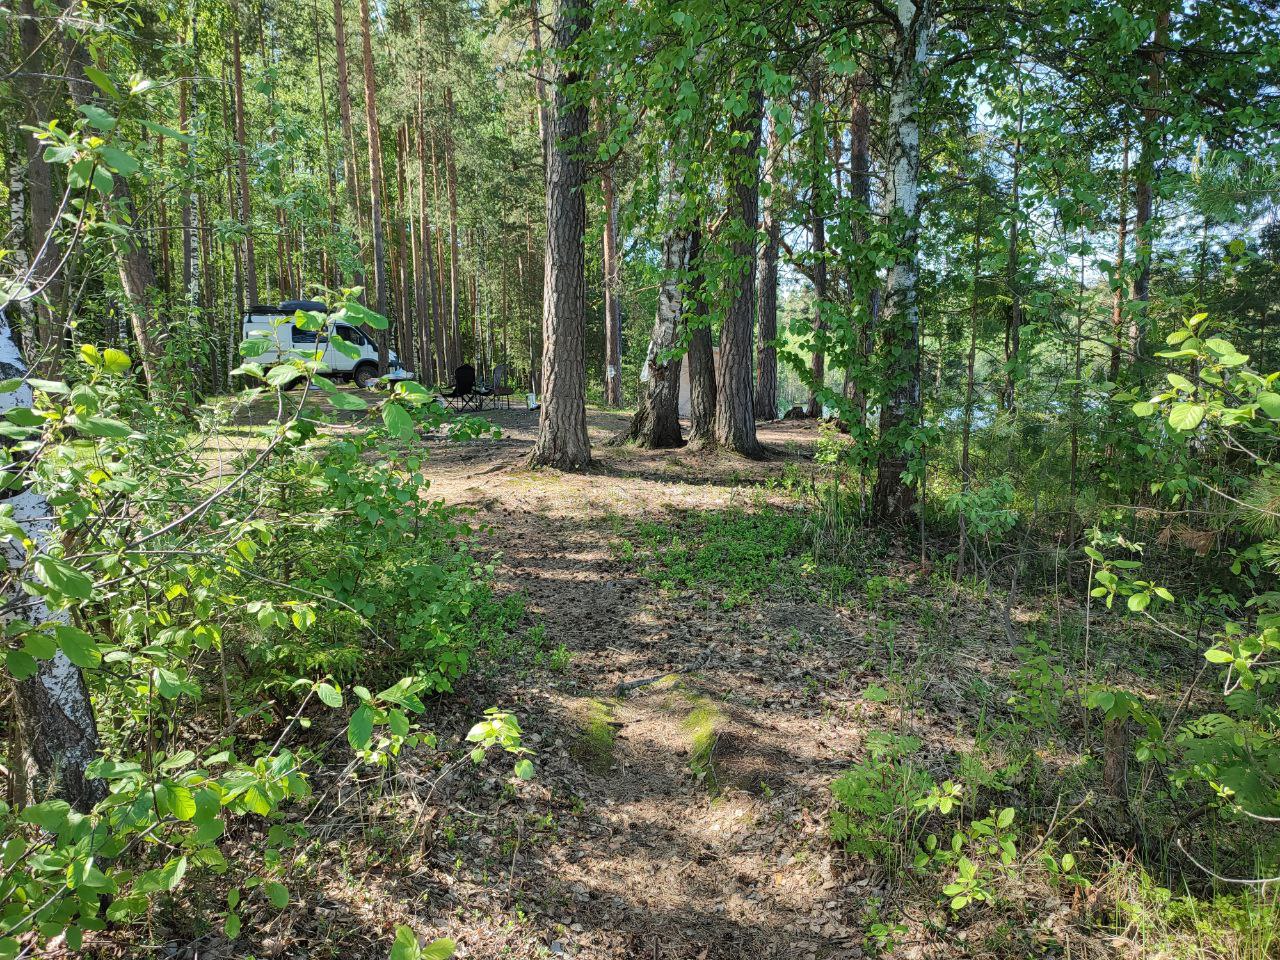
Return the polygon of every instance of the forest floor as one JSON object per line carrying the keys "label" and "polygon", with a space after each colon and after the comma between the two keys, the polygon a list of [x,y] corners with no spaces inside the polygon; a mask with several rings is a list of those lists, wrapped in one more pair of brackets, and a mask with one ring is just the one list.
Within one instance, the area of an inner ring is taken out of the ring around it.
{"label": "forest floor", "polygon": [[[522,598],[521,633],[501,649],[484,650],[455,695],[435,701],[423,724],[440,735],[440,752],[417,751],[309,821],[321,843],[285,912],[263,907],[234,945],[211,934],[170,951],[168,957],[386,958],[394,926],[409,923],[423,938],[451,936],[463,957],[576,957],[606,960],[749,960],[871,957],[888,928],[898,957],[1003,956],[1138,956],[1133,945],[1081,933],[1082,892],[1026,880],[1022,905],[953,918],[935,890],[919,897],[883,868],[845,854],[830,839],[831,782],[865,756],[877,730],[918,738],[920,762],[944,772],[980,748],[991,771],[1008,759],[982,732],[1008,711],[1002,664],[1018,665],[1008,625],[1031,616],[992,597],[957,602],[953,585],[912,560],[905,546],[882,540],[846,544],[857,578],[819,576],[794,544],[805,510],[797,493],[811,473],[820,431],[811,421],[761,425],[771,459],[757,463],[686,450],[653,452],[603,446],[626,418],[597,410],[589,415],[595,467],[580,475],[528,470],[521,463],[538,429],[536,412],[486,411],[503,436],[460,443],[432,438],[426,469],[433,495],[472,512],[480,555],[492,558],[498,593]],[[530,782],[510,778],[507,759],[444,766],[441,757],[465,756],[465,731],[492,705],[517,714],[538,771]],[[1037,777],[1065,776],[1080,759],[1038,750]],[[676,558],[654,545],[682,541],[691,549]],[[763,512],[776,526],[742,527],[743,519]],[[1052,806],[1028,813],[1042,825],[1057,816]],[[696,548],[715,539],[710,569]]]}

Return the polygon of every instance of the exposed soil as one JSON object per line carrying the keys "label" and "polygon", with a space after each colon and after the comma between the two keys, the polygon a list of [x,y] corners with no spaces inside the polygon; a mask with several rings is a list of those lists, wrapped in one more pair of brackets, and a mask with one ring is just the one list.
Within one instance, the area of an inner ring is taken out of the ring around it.
{"label": "exposed soil", "polygon": [[[406,755],[386,778],[366,778],[359,795],[330,790],[325,773],[315,779],[324,803],[307,818],[324,849],[310,860],[310,889],[295,888],[295,906],[248,914],[241,939],[229,945],[217,935],[174,937],[169,957],[385,958],[395,925],[408,922],[423,938],[451,936],[461,956],[682,960],[861,957],[880,898],[894,895],[877,868],[845,858],[827,836],[831,780],[863,756],[868,731],[904,722],[862,692],[883,680],[885,656],[908,662],[944,655],[950,667],[923,673],[924,697],[947,708],[905,721],[924,732],[924,756],[944,757],[973,744],[960,730],[976,715],[990,661],[981,645],[1009,646],[1001,615],[990,609],[965,616],[966,651],[951,650],[955,624],[924,638],[908,617],[793,598],[758,596],[734,606],[697,593],[660,590],[617,550],[620,534],[640,520],[668,521],[686,511],[796,504],[770,479],[811,470],[817,428],[810,420],[762,424],[761,437],[773,455],[763,463],[685,450],[652,452],[603,446],[626,418],[594,410],[589,418],[596,465],[582,475],[530,470],[521,464],[538,428],[536,412],[486,411],[503,436],[459,443],[432,437],[427,465],[435,497],[472,510],[482,552],[495,558],[498,588],[527,598],[527,626],[545,631],[544,652],[563,644],[571,656],[558,669],[520,657],[479,663],[456,696],[437,701],[425,723],[440,734],[440,749]],[[538,771],[528,783],[509,778],[501,758],[442,769],[443,757],[466,756],[462,737],[486,707],[497,705],[518,715]],[[941,940],[916,925],[898,937],[897,956],[986,956],[980,925]],[[1003,922],[1002,943],[1022,943],[1023,956],[1041,953],[1036,931]],[[1066,907],[1046,901],[1040,918],[1065,917]],[[888,553],[910,578],[910,560],[889,544]],[[914,592],[930,590],[923,574],[910,581]],[[1084,945],[1071,956],[1099,955]]]}

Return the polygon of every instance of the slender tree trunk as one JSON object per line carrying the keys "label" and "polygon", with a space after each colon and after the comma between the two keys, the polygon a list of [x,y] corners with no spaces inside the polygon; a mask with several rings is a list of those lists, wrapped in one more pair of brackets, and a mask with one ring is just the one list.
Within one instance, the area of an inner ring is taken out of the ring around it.
{"label": "slender tree trunk", "polygon": [[822,346],[826,327],[823,315],[824,305],[828,297],[828,272],[826,258],[825,212],[827,183],[826,166],[827,139],[823,119],[822,91],[819,66],[815,71],[811,88],[812,166],[810,182],[810,208],[812,251],[814,258],[814,325],[815,343],[810,370],[811,383],[807,413],[812,418],[820,417],[824,406],[818,393],[824,388],[825,368],[825,354]]}
{"label": "slender tree trunk", "polygon": [[1006,377],[1003,400],[1005,409],[1011,413],[1016,412],[1016,396],[1017,368],[1021,349],[1020,338],[1023,319],[1019,273],[1021,212],[1020,199],[1021,158],[1024,118],[1022,102],[1022,82],[1019,74],[1018,89],[1018,115],[1015,140],[1013,146],[1011,178],[1011,198],[1006,265],[1006,283],[1009,299],[1005,336],[1005,355]]}
{"label": "slender tree trunk", "polygon": [[[30,268],[26,224],[28,210],[25,177],[29,169],[25,138],[19,137],[19,148],[8,158],[9,205],[10,230],[4,241],[5,246],[11,250],[12,269],[18,277],[31,276],[32,282],[36,280]],[[23,332],[29,337],[34,327],[35,312],[31,300],[25,298],[5,306],[20,317]]]}
{"label": "slender tree trunk", "polygon": [[449,335],[454,366],[458,364],[462,355],[460,328],[460,295],[459,234],[457,188],[457,177],[453,138],[454,106],[452,88],[445,86],[445,107],[444,152],[446,188],[449,211],[450,298]]}
{"label": "slender tree trunk", "polygon": [[1160,109],[1163,67],[1166,55],[1170,18],[1169,7],[1164,7],[1158,12],[1151,48],[1146,55],[1149,64],[1146,96],[1142,114],[1142,132],[1135,178],[1135,193],[1134,246],[1136,274],[1134,279],[1131,300],[1132,322],[1130,347],[1136,359],[1142,356],[1142,342],[1149,299],[1154,226],[1152,222],[1157,159],[1161,151],[1160,139],[1163,131]]}
{"label": "slender tree trunk", "polygon": [[[45,144],[29,129],[19,134],[26,151],[27,177],[27,211],[30,217],[30,253],[26,259],[33,289],[43,286],[43,295],[35,301],[35,329],[25,331],[29,337],[34,331],[35,349],[34,365],[39,376],[52,376],[56,370],[58,345],[63,324],[52,309],[63,299],[63,281],[57,272],[62,256],[55,229],[58,213],[54,197],[52,168],[44,159]],[[40,107],[48,101],[46,83],[42,76],[46,66],[34,0],[20,0],[18,31],[24,66],[20,74],[19,86],[27,126],[37,126],[46,118],[39,115]]]}
{"label": "slender tree trunk", "polygon": [[[388,311],[387,302],[388,296],[386,267],[385,234],[383,220],[382,200],[383,194],[382,145],[377,110],[377,92],[374,74],[371,17],[368,0],[360,0],[362,52],[370,184],[370,205],[373,246],[373,264],[376,312],[386,317]],[[376,331],[378,346],[378,371],[381,376],[387,372],[387,331]]]}
{"label": "slender tree trunk", "polygon": [[[1115,285],[1112,307],[1112,332],[1114,340],[1110,352],[1109,379],[1111,383],[1118,383],[1120,377],[1122,345],[1124,341],[1124,323],[1126,286],[1125,275],[1128,220],[1129,180],[1129,158],[1130,148],[1128,130],[1126,129],[1123,151],[1119,195],[1119,213]],[[1131,335],[1131,340],[1136,336],[1136,332]]]}
{"label": "slender tree trunk", "polygon": [[544,72],[546,68],[543,62],[542,32],[538,0],[529,0],[531,37],[535,59],[535,86],[538,102],[538,117],[539,135],[543,151],[543,160],[545,165],[548,145],[549,107]]}
{"label": "slender tree trunk", "polygon": [[232,49],[235,102],[235,128],[240,199],[240,220],[244,233],[244,284],[249,306],[257,304],[259,295],[247,164],[243,73],[240,39],[238,4],[232,3],[233,24]]}
{"label": "slender tree trunk", "polygon": [[685,324],[690,327],[688,353],[690,392],[690,446],[697,448],[713,445],[715,441],[714,431],[716,403],[716,384],[714,354],[705,293],[705,274],[703,237],[701,229],[696,229],[691,236],[689,253],[690,261],[689,295],[686,299],[685,314],[693,318]]}
{"label": "slender tree trunk", "polygon": [[778,378],[776,348],[773,344],[777,337],[778,267],[781,227],[779,216],[780,191],[781,140],[775,119],[768,119],[769,130],[766,163],[766,181],[770,188],[764,202],[763,230],[764,238],[759,261],[756,350],[756,377],[754,399],[754,416],[761,420],[772,420],[777,416],[778,398]]}
{"label": "slender tree trunk", "polygon": [[604,401],[607,406],[617,407],[622,405],[621,348],[621,324],[617,251],[617,199],[615,195],[612,168],[606,166],[602,174],[602,187],[604,207],[603,242],[603,262],[605,349]]}
{"label": "slender tree trunk", "polygon": [[546,167],[546,235],[544,281],[544,308],[543,393],[539,434],[529,458],[529,463],[575,470],[588,466],[591,460],[585,410],[585,169],[581,141],[588,129],[587,107],[572,89],[582,78],[573,45],[590,26],[592,11],[589,0],[558,0],[553,34],[556,63],[556,80]]}
{"label": "slender tree trunk", "polygon": [[682,339],[684,314],[683,291],[689,268],[691,235],[684,223],[682,210],[681,179],[673,163],[668,163],[664,173],[664,220],[671,225],[663,239],[661,253],[661,279],[653,328],[642,373],[637,408],[627,429],[614,439],[614,443],[629,442],[648,449],[680,447],[684,444],[679,417],[679,403],[681,358],[674,354]]}
{"label": "slender tree trunk", "polygon": [[[82,673],[59,648],[53,658],[39,661],[36,675],[14,684],[16,710],[25,754],[23,771],[10,771],[10,775],[29,785],[32,801],[42,801],[50,795],[61,797],[82,813],[88,811],[108,794],[104,782],[86,777],[87,766],[98,756],[100,748],[93,707]],[[57,534],[52,517],[53,509],[44,496],[27,486],[0,494],[0,502],[12,510],[12,515],[38,554]],[[33,393],[25,380],[28,370],[7,317],[0,311],[0,378],[24,380],[19,389],[0,395],[0,413],[32,406]],[[34,625],[69,622],[66,612],[53,613],[36,593],[28,597],[12,576],[6,583],[5,604],[12,604],[15,612],[5,620],[19,619]],[[24,567],[29,556],[24,548],[10,541],[3,548],[11,572]],[[24,776],[28,758],[36,770],[33,777]],[[19,796],[14,799],[23,806],[29,798]]]}
{"label": "slender tree trunk", "polygon": [[756,236],[759,207],[760,165],[758,157],[763,116],[763,100],[759,90],[752,90],[749,108],[732,123],[739,139],[732,150],[734,180],[730,194],[734,205],[731,228],[735,232],[730,248],[740,271],[732,287],[732,297],[721,331],[719,374],[720,379],[716,397],[716,443],[726,450],[750,457],[761,457],[763,452],[756,435],[753,405],[753,316],[756,298]]}
{"label": "slender tree trunk", "polygon": [[[871,195],[871,160],[870,145],[871,121],[870,96],[867,82],[864,76],[855,84],[850,121],[850,193],[859,213],[853,228],[854,242],[860,246],[868,240],[868,231],[861,218],[870,215]],[[845,395],[852,400],[857,411],[860,436],[865,437],[867,425],[867,395],[865,374],[873,348],[872,340],[879,300],[874,269],[859,263],[857,281],[851,281],[859,310],[857,329],[858,340],[854,354],[855,370],[846,370]]]}
{"label": "slender tree trunk", "polygon": [[916,111],[932,16],[932,0],[920,0],[918,7],[906,1],[897,8],[898,19],[889,94],[889,115],[887,152],[889,180],[884,201],[887,218],[900,227],[895,259],[889,270],[881,327],[885,355],[894,358],[890,365],[887,392],[880,409],[881,444],[871,510],[876,521],[890,525],[906,525],[915,501],[915,484],[909,479],[905,441],[918,420],[920,409],[918,278],[918,182],[920,162],[919,126]]}
{"label": "slender tree trunk", "polygon": [[[975,379],[979,310],[979,283],[981,271],[982,215],[982,197],[980,193],[974,225],[972,251],[969,343],[966,361],[966,383],[962,430],[960,473],[962,494],[967,494],[971,486],[970,452],[975,386]],[[957,579],[964,579],[968,541],[965,510],[959,510],[960,537],[958,549]]]}

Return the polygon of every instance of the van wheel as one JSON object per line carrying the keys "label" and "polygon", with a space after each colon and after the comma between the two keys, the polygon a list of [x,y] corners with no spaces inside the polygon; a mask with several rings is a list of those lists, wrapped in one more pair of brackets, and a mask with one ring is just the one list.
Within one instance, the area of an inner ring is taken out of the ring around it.
{"label": "van wheel", "polygon": [[355,369],[353,373],[353,380],[357,386],[363,389],[372,389],[376,383],[377,379],[377,369],[376,365],[369,363],[361,363]]}

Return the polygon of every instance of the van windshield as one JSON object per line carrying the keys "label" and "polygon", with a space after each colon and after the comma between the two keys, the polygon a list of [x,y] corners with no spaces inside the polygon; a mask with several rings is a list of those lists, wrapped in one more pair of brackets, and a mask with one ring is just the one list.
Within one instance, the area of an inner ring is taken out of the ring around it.
{"label": "van windshield", "polygon": [[335,329],[335,333],[344,340],[350,343],[358,345],[366,345],[368,341],[364,334],[358,330],[345,324],[338,324]]}

